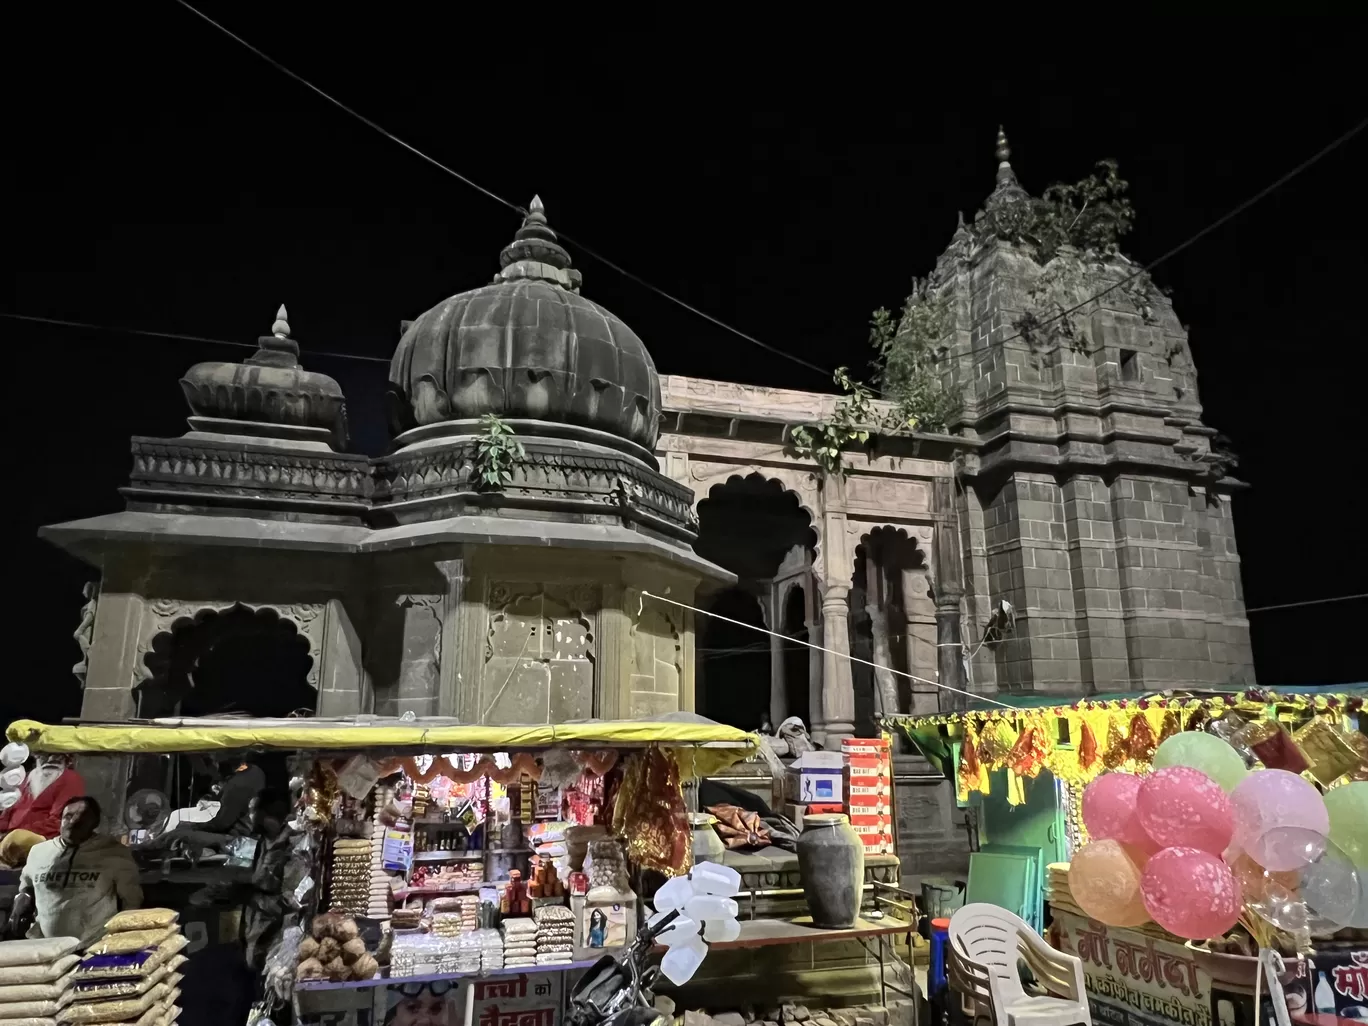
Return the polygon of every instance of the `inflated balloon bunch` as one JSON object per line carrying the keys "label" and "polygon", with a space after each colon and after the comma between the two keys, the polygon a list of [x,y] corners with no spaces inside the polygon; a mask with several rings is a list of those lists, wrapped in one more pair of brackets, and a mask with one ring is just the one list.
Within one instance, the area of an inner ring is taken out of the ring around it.
{"label": "inflated balloon bunch", "polygon": [[701,862],[694,865],[687,875],[672,877],[656,892],[653,902],[656,912],[647,923],[652,926],[676,909],[680,913],[656,938],[668,949],[661,962],[662,975],[679,987],[692,978],[708,951],[707,941],[726,942],[739,938],[738,906],[733,896],[739,891],[741,875],[733,868],[710,862]]}
{"label": "inflated balloon bunch", "polygon": [[1235,925],[1245,907],[1295,938],[1299,950],[1309,947],[1309,935],[1349,927],[1368,927],[1368,782],[1346,783],[1323,794],[1299,774],[1280,769],[1248,770],[1240,752],[1216,735],[1192,730],[1168,737],[1155,752],[1153,772],[1143,777],[1115,772],[1100,775],[1083,791],[1083,822],[1092,840],[1073,855],[1068,884],[1076,904],[1091,917],[1113,926],[1136,926],[1152,920],[1171,933],[1193,940],[1220,937]]}
{"label": "inflated balloon bunch", "polygon": [[26,776],[24,765],[30,754],[27,746],[18,742],[10,742],[0,749],[0,812],[7,811],[19,802],[22,796],[21,788]]}

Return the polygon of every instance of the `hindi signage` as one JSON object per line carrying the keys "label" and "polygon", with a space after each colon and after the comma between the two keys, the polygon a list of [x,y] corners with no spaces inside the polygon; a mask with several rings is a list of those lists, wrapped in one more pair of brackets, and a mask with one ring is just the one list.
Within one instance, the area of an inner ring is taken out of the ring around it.
{"label": "hindi signage", "polygon": [[1105,1026],[1212,1026],[1211,978],[1186,947],[1136,931],[1112,927],[1056,909],[1053,919],[1059,931],[1060,947],[1083,961],[1084,978],[1095,1025]]}

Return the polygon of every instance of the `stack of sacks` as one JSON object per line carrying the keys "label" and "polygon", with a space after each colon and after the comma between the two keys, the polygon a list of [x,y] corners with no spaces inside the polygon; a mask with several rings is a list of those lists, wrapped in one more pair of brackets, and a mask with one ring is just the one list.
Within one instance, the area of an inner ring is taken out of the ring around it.
{"label": "stack of sacks", "polygon": [[475,931],[472,937],[480,953],[481,959],[481,971],[487,973],[504,968],[504,952],[503,939],[497,929],[483,928]]}
{"label": "stack of sacks", "polygon": [[368,912],[370,895],[372,841],[364,839],[338,838],[333,842],[329,903],[330,911],[364,916]]}
{"label": "stack of sacks", "polygon": [[537,925],[535,920],[530,918],[511,918],[505,920],[501,926],[503,937],[504,957],[504,968],[529,967],[537,965]]}
{"label": "stack of sacks", "polygon": [[549,905],[535,909],[534,916],[536,927],[536,965],[549,966],[568,963],[573,960],[573,941],[574,929],[573,914],[568,907],[561,905]]}
{"label": "stack of sacks", "polygon": [[80,947],[78,938],[46,938],[42,939],[0,942],[0,1026],[54,1026],[58,1010],[67,1002],[79,957],[74,952]]}
{"label": "stack of sacks", "polygon": [[56,1015],[56,1022],[65,1026],[84,1024],[135,1024],[139,1026],[168,1026],[176,1021],[181,1009],[175,1004],[180,994],[181,967],[187,959],[180,953],[188,943],[176,924],[177,913],[168,909],[146,909],[119,913],[106,924],[106,935],[92,946],[75,971],[68,1002]]}
{"label": "stack of sacks", "polygon": [[390,917],[391,878],[383,869],[383,845],[385,826],[382,820],[382,811],[387,805],[393,794],[392,789],[385,788],[378,791],[375,797],[372,835],[369,844],[370,884],[366,915],[371,919],[384,920]]}

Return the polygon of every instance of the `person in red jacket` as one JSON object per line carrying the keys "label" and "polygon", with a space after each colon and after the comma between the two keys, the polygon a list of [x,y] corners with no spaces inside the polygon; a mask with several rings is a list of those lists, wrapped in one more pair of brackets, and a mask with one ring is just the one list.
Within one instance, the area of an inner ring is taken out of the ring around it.
{"label": "person in red jacket", "polygon": [[61,811],[70,799],[84,796],[86,792],[84,781],[71,765],[68,756],[44,753],[37,756],[35,767],[25,779],[20,800],[8,810],[0,814],[0,863],[11,868],[22,868],[30,848],[42,841],[57,837],[60,832]]}

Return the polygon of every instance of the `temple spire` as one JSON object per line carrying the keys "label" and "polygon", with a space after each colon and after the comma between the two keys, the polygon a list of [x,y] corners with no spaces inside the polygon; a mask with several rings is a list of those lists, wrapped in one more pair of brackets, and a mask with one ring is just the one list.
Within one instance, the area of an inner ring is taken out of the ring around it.
{"label": "temple spire", "polygon": [[278,338],[288,338],[290,334],[290,326],[288,323],[288,316],[285,305],[281,304],[276,315],[276,319],[272,326],[271,330],[273,335]]}
{"label": "temple spire", "polygon": [[514,239],[500,254],[501,269],[495,280],[535,279],[554,282],[572,290],[577,290],[580,282],[579,272],[571,269],[571,257],[559,242],[555,232],[549,227],[543,203],[538,195],[534,195],[529,205],[521,226],[515,234]]}
{"label": "temple spire", "polygon": [[999,126],[996,143],[995,153],[998,163],[995,189],[984,206],[987,210],[1004,204],[1018,202],[1029,198],[1027,193],[1020,185],[1009,161],[1011,150],[1004,128]]}

